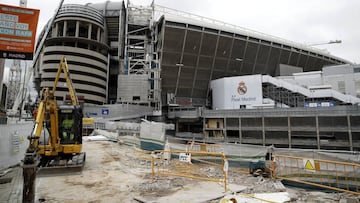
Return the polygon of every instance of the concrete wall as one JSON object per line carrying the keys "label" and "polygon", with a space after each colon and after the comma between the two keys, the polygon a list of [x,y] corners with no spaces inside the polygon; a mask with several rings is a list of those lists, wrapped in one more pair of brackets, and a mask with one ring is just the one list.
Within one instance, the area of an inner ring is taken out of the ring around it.
{"label": "concrete wall", "polygon": [[360,68],[360,65],[352,65],[346,64],[344,65],[332,66],[324,67],[322,71],[317,71],[300,73],[296,73],[291,76],[286,76],[278,77],[290,83],[308,87],[312,86],[331,85],[331,88],[344,94],[347,94],[358,97],[360,96],[360,72],[356,72],[355,70]]}
{"label": "concrete wall", "polygon": [[276,71],[275,75],[278,76],[292,76],[292,74],[296,73],[303,72],[303,68],[302,67],[298,67],[284,64],[279,64],[279,66],[276,70]]}
{"label": "concrete wall", "polygon": [[118,87],[117,98],[118,102],[148,102],[148,97],[150,86],[149,80],[149,76],[147,75],[119,75],[118,78]]}
{"label": "concrete wall", "polygon": [[[204,128],[204,135],[223,133],[222,140],[229,142],[237,142],[243,144],[272,145],[276,147],[314,149],[360,151],[360,110],[359,106],[335,106],[337,107],[310,108],[277,108],[273,109],[251,110],[246,109],[236,110],[203,110]],[[224,119],[224,125],[214,126],[210,122],[220,121]],[[205,138],[211,138],[211,136]]]}
{"label": "concrete wall", "polygon": [[25,151],[28,145],[27,137],[31,131],[33,126],[33,122],[25,122],[21,123],[17,123],[4,125],[0,125],[0,133],[1,131],[0,138],[0,169],[6,168],[13,165],[20,163],[24,156]]}

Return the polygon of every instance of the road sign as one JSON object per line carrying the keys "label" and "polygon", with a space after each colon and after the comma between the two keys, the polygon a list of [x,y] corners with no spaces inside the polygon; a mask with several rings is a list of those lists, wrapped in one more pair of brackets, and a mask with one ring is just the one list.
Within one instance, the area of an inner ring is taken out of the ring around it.
{"label": "road sign", "polygon": [[102,109],[102,115],[109,115],[109,109]]}
{"label": "road sign", "polygon": [[185,162],[190,163],[191,161],[191,154],[189,153],[180,153],[179,155],[179,159],[181,162]]}
{"label": "road sign", "polygon": [[304,169],[312,172],[315,172],[315,163],[313,159],[303,159],[303,163]]}

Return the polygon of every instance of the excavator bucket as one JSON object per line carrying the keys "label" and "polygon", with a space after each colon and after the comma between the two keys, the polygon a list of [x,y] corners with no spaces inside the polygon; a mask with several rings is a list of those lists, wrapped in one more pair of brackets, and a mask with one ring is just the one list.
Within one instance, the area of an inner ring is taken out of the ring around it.
{"label": "excavator bucket", "polygon": [[81,173],[83,169],[85,164],[86,154],[85,152],[80,153],[80,154],[73,156],[71,160],[66,160],[50,161],[47,165],[39,167],[37,173],[39,177],[47,176],[66,175],[72,175],[79,174]]}

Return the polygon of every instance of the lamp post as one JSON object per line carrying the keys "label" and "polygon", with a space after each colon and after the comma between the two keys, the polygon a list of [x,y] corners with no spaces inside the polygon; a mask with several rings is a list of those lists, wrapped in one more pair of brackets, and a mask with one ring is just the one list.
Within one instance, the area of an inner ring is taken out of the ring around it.
{"label": "lamp post", "polygon": [[309,46],[315,46],[320,45],[331,44],[342,43],[342,41],[340,40],[331,40],[327,42],[322,42],[310,44],[307,45]]}

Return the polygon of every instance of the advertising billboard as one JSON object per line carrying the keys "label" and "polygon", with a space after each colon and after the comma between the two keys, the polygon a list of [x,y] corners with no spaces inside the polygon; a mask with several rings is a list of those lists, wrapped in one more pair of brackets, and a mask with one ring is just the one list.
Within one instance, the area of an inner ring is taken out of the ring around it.
{"label": "advertising billboard", "polygon": [[39,14],[39,10],[21,7],[0,4],[0,58],[14,59],[31,60],[33,59],[33,54],[36,34],[36,30],[38,21]]}
{"label": "advertising billboard", "polygon": [[262,93],[262,82],[261,75],[248,75],[250,76],[245,76],[229,77],[215,80],[211,82],[212,93],[213,109],[229,109],[250,108],[254,105],[261,105],[263,100]]}

